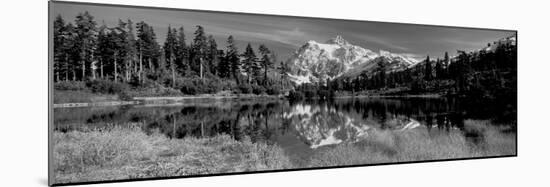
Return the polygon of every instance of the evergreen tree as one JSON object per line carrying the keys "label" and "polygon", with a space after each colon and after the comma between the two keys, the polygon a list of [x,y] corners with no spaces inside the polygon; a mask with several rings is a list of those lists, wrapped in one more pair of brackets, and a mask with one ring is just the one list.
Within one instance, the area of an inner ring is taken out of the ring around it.
{"label": "evergreen tree", "polygon": [[76,44],[79,48],[79,58],[82,72],[81,76],[81,80],[85,80],[87,76],[86,71],[88,67],[92,68],[91,64],[93,60],[93,56],[95,48],[97,38],[96,23],[93,19],[95,18],[90,15],[86,10],[84,13],[80,13],[77,15],[75,20],[76,26],[75,30],[77,35]]}
{"label": "evergreen tree", "polygon": [[[77,64],[79,57],[78,52],[80,49],[76,44],[76,38],[77,38],[74,25],[72,23],[68,23],[65,27],[65,31],[63,35],[65,39],[63,44],[64,48],[64,54],[65,62],[63,66],[65,78],[65,80],[69,80],[70,79],[74,81],[76,81],[76,68],[78,64]],[[68,75],[71,74],[70,76]]]}
{"label": "evergreen tree", "polygon": [[436,67],[435,65],[436,74],[436,78],[441,80],[445,78],[445,73],[443,67],[443,62],[438,58],[436,61]]}
{"label": "evergreen tree", "polygon": [[375,83],[374,84],[376,88],[382,88],[386,86],[386,73],[385,62],[381,60],[379,62],[378,60],[376,71],[375,79]]}
{"label": "evergreen tree", "polygon": [[54,58],[54,67],[53,65],[54,73],[54,81],[56,82],[60,81],[60,75],[64,69],[62,68],[68,63],[68,41],[67,43],[68,38],[66,26],[65,22],[61,16],[62,15],[57,15],[54,21],[53,28],[54,26],[53,32],[53,36]]}
{"label": "evergreen tree", "polygon": [[217,71],[219,76],[223,78],[227,78],[231,77],[231,65],[228,60],[226,55],[223,50],[220,50],[219,53],[220,58],[219,56],[220,61],[217,67]]}
{"label": "evergreen tree", "polygon": [[156,35],[153,28],[143,21],[136,24],[137,30],[137,38],[138,36],[137,44],[137,48],[139,56],[139,77],[142,83],[144,79],[144,73],[145,69],[144,64],[147,64],[148,72],[155,72],[155,67],[154,62],[158,63],[158,59],[161,53],[160,51],[160,47],[156,40]]}
{"label": "evergreen tree", "polygon": [[219,57],[218,53],[217,44],[213,36],[209,34],[208,39],[208,44],[207,49],[208,47],[207,54],[208,52],[207,57],[208,65],[210,72],[211,73],[217,76],[219,76],[218,72],[217,72],[219,64]]}
{"label": "evergreen tree", "polygon": [[448,54],[448,52],[445,52],[444,59],[443,58],[444,62],[444,65],[447,66],[449,65],[450,61]]}
{"label": "evergreen tree", "polygon": [[[123,67],[126,72],[130,69],[124,65],[128,64],[129,59],[131,58],[131,54],[129,54],[129,50],[131,50],[129,44],[129,40],[127,28],[127,23],[126,23],[119,19],[119,22],[117,27],[110,29],[108,36],[109,46],[113,52],[112,56],[113,62],[112,67],[113,65],[114,78],[115,82],[118,81],[119,75],[119,67]],[[126,80],[128,80],[128,74],[126,74]],[[119,62],[125,62],[120,64]]]}
{"label": "evergreen tree", "polygon": [[192,61],[194,65],[194,70],[199,73],[199,74],[202,80],[203,77],[203,73],[205,68],[204,60],[206,56],[207,48],[207,39],[205,35],[204,29],[201,25],[196,25],[197,29],[194,34],[195,36],[192,47]]}
{"label": "evergreen tree", "polygon": [[240,70],[241,66],[240,60],[238,56],[238,50],[234,42],[233,36],[231,34],[228,38],[227,42],[226,53],[225,59],[230,66],[230,70],[233,78],[237,81],[237,84],[239,84],[239,79],[238,75],[240,74]]}
{"label": "evergreen tree", "polygon": [[431,62],[429,57],[428,55],[425,61],[425,66],[424,79],[427,81],[429,81],[433,79],[433,74]]}
{"label": "evergreen tree", "polygon": [[170,71],[171,69],[172,81],[172,87],[175,88],[176,86],[176,82],[175,78],[176,76],[175,67],[176,69],[175,61],[176,55],[177,45],[176,30],[171,28],[171,26],[168,27],[167,35],[163,48],[165,57],[169,63]]}
{"label": "evergreen tree", "polygon": [[136,41],[134,33],[134,29],[133,22],[129,19],[128,18],[126,25],[126,44],[125,49],[127,53],[126,52],[126,57],[125,61],[126,61],[125,69],[126,77],[126,81],[130,81],[130,80],[137,71],[136,61],[137,55],[137,50]]}
{"label": "evergreen tree", "polygon": [[98,34],[98,45],[97,56],[99,60],[100,78],[103,79],[105,75],[105,69],[104,67],[111,57],[110,52],[111,54],[110,44],[111,46],[110,41],[111,42],[108,36],[109,30],[103,21],[103,24],[99,27]]}
{"label": "evergreen tree", "polygon": [[259,52],[261,56],[260,62],[263,69],[264,75],[263,82],[265,87],[266,84],[267,86],[268,77],[267,79],[267,74],[270,68],[272,68],[273,64],[273,63],[271,62],[275,60],[272,60],[273,56],[271,51],[263,44],[262,43],[259,47]]}
{"label": "evergreen tree", "polygon": [[250,84],[251,82],[251,75],[255,73],[255,72],[258,68],[256,55],[253,49],[250,44],[249,42],[246,47],[245,51],[242,55],[243,59],[243,68],[245,72],[247,75],[247,83]]}
{"label": "evergreen tree", "polygon": [[[181,69],[187,71],[191,70],[190,69],[188,62],[189,54],[187,47],[184,30],[183,26],[179,28],[178,33],[177,39],[176,54],[176,63],[178,64],[177,69]],[[186,72],[186,74],[188,73],[190,72]]]}
{"label": "evergreen tree", "polygon": [[280,62],[279,71],[281,84],[282,90],[285,90],[284,84],[285,82],[288,78],[288,74],[290,71],[290,66],[289,68],[288,63],[284,63],[283,61]]}

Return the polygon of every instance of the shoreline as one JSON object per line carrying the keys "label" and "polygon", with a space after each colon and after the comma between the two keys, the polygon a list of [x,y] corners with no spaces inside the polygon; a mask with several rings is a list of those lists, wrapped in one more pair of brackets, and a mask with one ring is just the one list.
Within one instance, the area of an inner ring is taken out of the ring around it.
{"label": "shoreline", "polygon": [[[54,103],[52,108],[66,108],[89,107],[119,106],[126,105],[153,104],[192,103],[204,101],[212,101],[235,100],[250,100],[255,99],[262,100],[266,100],[287,99],[282,95],[255,95],[251,94],[241,95],[215,95],[203,94],[201,95],[175,96],[146,96],[132,97],[132,100],[125,101],[121,100],[107,101],[78,102],[62,103]],[[336,99],[368,98],[442,98],[443,96],[439,94],[429,94],[407,95],[378,95],[364,94],[362,95],[338,95],[333,98]]]}
{"label": "shoreline", "polygon": [[276,96],[272,95],[256,95],[249,94],[245,95],[204,95],[182,96],[155,96],[133,97],[132,100],[126,101],[119,100],[115,101],[108,101],[86,102],[60,103],[54,103],[52,108],[65,108],[88,107],[117,106],[127,105],[148,104],[166,104],[182,102],[188,103],[192,103],[197,101],[211,100],[215,101],[224,100],[239,100],[260,99],[265,100],[284,99],[284,96],[280,95]]}
{"label": "shoreline", "polygon": [[445,97],[439,94],[424,94],[406,95],[370,95],[366,94],[368,95],[341,95],[333,97],[336,99],[343,98],[385,98],[441,98]]}

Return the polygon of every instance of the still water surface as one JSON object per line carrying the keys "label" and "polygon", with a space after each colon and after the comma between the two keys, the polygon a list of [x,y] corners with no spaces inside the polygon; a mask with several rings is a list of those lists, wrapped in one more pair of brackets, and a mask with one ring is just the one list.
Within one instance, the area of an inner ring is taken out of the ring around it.
{"label": "still water surface", "polygon": [[[286,101],[205,102],[197,104],[137,105],[106,107],[54,108],[54,118],[55,130],[62,132],[82,129],[132,123],[142,124],[142,129],[148,133],[157,130],[171,138],[198,137],[208,137],[226,133],[238,141],[248,137],[253,142],[259,141],[277,145],[283,148],[286,154],[294,160],[310,157],[316,150],[340,144],[350,144],[361,140],[373,133],[388,131],[423,131],[439,135],[451,132],[459,132],[470,142],[474,145],[484,141],[483,134],[474,131],[470,131],[464,127],[464,120],[486,120],[491,125],[509,125],[515,123],[515,113],[503,107],[480,103],[471,103],[449,99],[433,99],[419,98],[397,99],[339,99],[329,102],[319,102],[309,101],[294,103]],[[511,129],[504,133],[515,133],[515,125]]]}

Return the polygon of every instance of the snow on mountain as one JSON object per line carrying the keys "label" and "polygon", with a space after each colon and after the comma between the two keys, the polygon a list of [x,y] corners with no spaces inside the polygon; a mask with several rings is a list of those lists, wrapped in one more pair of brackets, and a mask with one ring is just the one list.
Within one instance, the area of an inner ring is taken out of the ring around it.
{"label": "snow on mountain", "polygon": [[488,52],[494,52],[496,50],[497,46],[505,44],[516,45],[516,35],[511,35],[513,36],[506,37],[494,42],[490,45],[482,49]]}
{"label": "snow on mountain", "polygon": [[320,43],[313,40],[309,41],[297,50],[288,60],[291,70],[289,74],[290,79],[299,85],[304,83],[321,82],[339,77],[349,72],[373,68],[375,63],[381,60],[386,61],[391,64],[392,68],[397,69],[415,64],[417,61],[411,58],[381,50],[379,53],[351,44],[340,36],[337,36],[329,40],[324,43]]}

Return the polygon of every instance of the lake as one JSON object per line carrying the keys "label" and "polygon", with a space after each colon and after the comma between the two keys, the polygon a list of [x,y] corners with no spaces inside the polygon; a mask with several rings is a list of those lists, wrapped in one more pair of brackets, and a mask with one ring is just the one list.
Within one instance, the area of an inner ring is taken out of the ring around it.
{"label": "lake", "polygon": [[[126,125],[134,123],[141,125],[142,130],[148,133],[159,132],[170,138],[199,137],[210,137],[222,134],[226,134],[237,140],[249,140],[253,142],[263,142],[280,146],[295,165],[305,164],[314,156],[325,149],[344,144],[352,145],[364,141],[370,141],[369,137],[376,137],[384,139],[391,138],[391,147],[399,144],[400,139],[395,136],[396,133],[422,133],[421,139],[434,139],[449,136],[460,136],[464,138],[471,149],[492,149],[493,144],[487,144],[489,138],[495,137],[494,132],[513,136],[497,136],[515,138],[506,141],[515,141],[516,125],[516,114],[512,106],[438,98],[349,98],[324,102],[316,101],[289,102],[284,100],[264,101],[221,101],[190,104],[173,103],[169,104],[150,104],[102,107],[58,108],[54,109],[54,126],[56,131],[86,130],[92,128],[99,128],[122,124]],[[477,126],[477,121],[483,121],[483,127]],[[488,134],[493,127],[497,130]]]}

